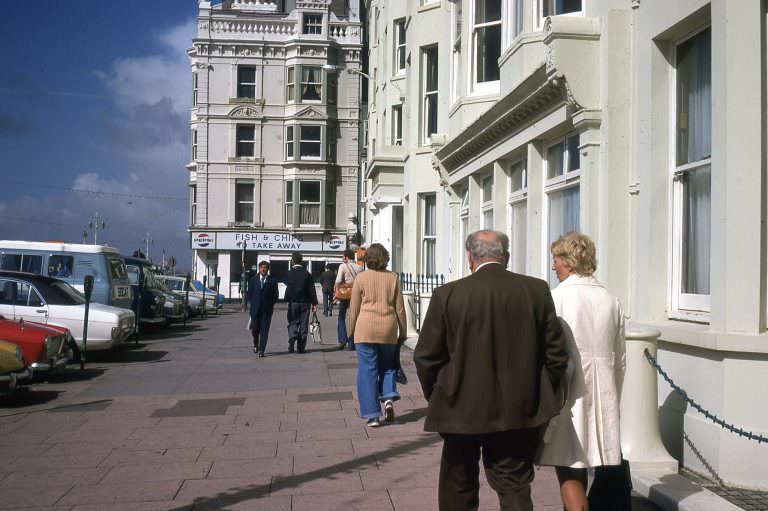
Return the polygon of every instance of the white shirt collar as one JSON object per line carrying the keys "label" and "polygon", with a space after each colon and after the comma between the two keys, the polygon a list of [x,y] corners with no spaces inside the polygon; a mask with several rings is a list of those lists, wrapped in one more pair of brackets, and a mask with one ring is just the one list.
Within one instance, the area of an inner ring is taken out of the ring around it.
{"label": "white shirt collar", "polygon": [[503,267],[502,263],[495,261],[489,261],[479,265],[479,266],[475,268],[474,273],[475,273],[484,266],[491,264],[495,264],[502,265]]}

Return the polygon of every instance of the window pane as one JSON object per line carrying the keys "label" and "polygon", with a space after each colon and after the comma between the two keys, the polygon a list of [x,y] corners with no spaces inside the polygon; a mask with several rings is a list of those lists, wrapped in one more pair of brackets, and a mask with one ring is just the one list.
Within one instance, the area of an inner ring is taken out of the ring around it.
{"label": "window pane", "polygon": [[285,201],[289,203],[294,201],[293,200],[293,181],[287,181],[285,187]]}
{"label": "window pane", "polygon": [[706,29],[677,47],[677,160],[678,165],[705,159],[711,155],[711,29]]}
{"label": "window pane", "polygon": [[255,67],[247,66],[239,66],[237,71],[238,75],[238,83],[237,98],[255,98],[255,86],[256,72]]}
{"label": "window pane", "polygon": [[243,157],[253,156],[254,152],[254,126],[237,126],[236,131],[237,144],[236,147],[236,156]]}
{"label": "window pane", "polygon": [[309,125],[311,126],[301,126],[300,131],[301,142],[300,145],[300,153],[301,157],[314,157],[319,158],[321,154],[321,126]]}
{"label": "window pane", "polygon": [[493,221],[493,210],[491,209],[483,212],[483,229],[492,229],[494,228]]}
{"label": "window pane", "polygon": [[483,82],[499,80],[500,74],[498,63],[501,52],[501,24],[478,28],[476,31],[476,75],[477,82]]}
{"label": "window pane", "polygon": [[548,148],[546,157],[547,165],[547,178],[550,179],[563,174],[563,159],[564,145],[562,142]]}
{"label": "window pane", "polygon": [[570,171],[578,170],[580,168],[579,155],[579,135],[575,135],[567,138],[568,165],[567,169],[570,173]]}
{"label": "window pane", "polygon": [[436,236],[436,197],[433,195],[429,195],[424,197],[424,236]]}
{"label": "window pane", "polygon": [[290,66],[287,70],[287,101],[295,101],[295,68]]}
{"label": "window pane", "polygon": [[432,239],[424,239],[424,260],[423,267],[425,274],[432,275],[436,274],[436,241],[433,237]]}
{"label": "window pane", "polygon": [[431,48],[425,51],[426,65],[425,87],[426,91],[438,91],[438,66],[437,59],[438,53],[437,48]]}
{"label": "window pane", "polygon": [[427,117],[426,121],[427,127],[426,132],[428,137],[434,133],[437,133],[437,126],[438,122],[437,113],[437,106],[438,98],[437,94],[432,94],[427,97],[426,103],[427,113]]}
{"label": "window pane", "polygon": [[38,274],[42,274],[42,256],[35,256],[25,255],[22,262],[22,272],[28,272]]}
{"label": "window pane", "polygon": [[683,190],[683,207],[681,283],[681,291],[685,293],[706,295],[710,293],[710,272],[711,194],[711,167],[707,165],[683,176],[682,180]]}
{"label": "window pane", "polygon": [[543,17],[570,13],[575,12],[580,12],[582,9],[581,4],[581,0],[544,0],[542,13]]}
{"label": "window pane", "polygon": [[49,257],[48,268],[48,276],[57,277],[67,277],[71,276],[74,265],[74,258],[71,256],[62,256],[54,255]]}
{"label": "window pane", "polygon": [[293,204],[287,204],[286,207],[286,225],[292,225],[293,223]]}
{"label": "window pane", "polygon": [[4,270],[13,271],[20,271],[21,267],[21,262],[22,256],[19,254],[4,254],[2,257],[2,261],[0,264],[0,269]]}
{"label": "window pane", "polygon": [[253,219],[253,203],[236,203],[235,220],[237,222],[251,222]]}
{"label": "window pane", "polygon": [[512,165],[510,172],[510,192],[516,192],[522,190],[527,187],[527,183],[525,183],[524,166],[522,161],[518,161]]}
{"label": "window pane", "polygon": [[[548,194],[549,202],[548,231],[548,247],[561,235],[571,231],[579,231],[579,187],[572,187]],[[554,272],[550,270],[550,276],[549,281],[552,288],[559,282]]]}
{"label": "window pane", "polygon": [[253,202],[253,191],[254,193],[253,185],[249,183],[244,183],[240,184],[236,184],[235,188],[236,192],[236,201],[241,202],[246,201]]}
{"label": "window pane", "polygon": [[320,221],[319,216],[320,210],[320,206],[317,204],[300,204],[300,225],[319,225]]}
{"label": "window pane", "polygon": [[300,202],[320,202],[320,181],[300,181]]}
{"label": "window pane", "polygon": [[514,272],[521,273],[525,272],[526,229],[527,223],[527,206],[526,202],[520,202],[510,206],[510,231],[509,235],[510,243],[510,269]]}
{"label": "window pane", "polygon": [[482,179],[482,201],[485,203],[493,201],[493,176],[489,176]]}
{"label": "window pane", "polygon": [[305,66],[301,68],[302,73],[301,96],[302,100],[318,101],[321,99],[322,79],[321,69],[318,67],[311,67]]}

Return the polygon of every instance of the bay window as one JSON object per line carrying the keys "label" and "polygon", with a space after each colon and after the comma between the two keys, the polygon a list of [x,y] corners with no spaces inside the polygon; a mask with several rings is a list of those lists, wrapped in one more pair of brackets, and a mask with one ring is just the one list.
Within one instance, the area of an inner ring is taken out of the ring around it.
{"label": "bay window", "polygon": [[308,66],[301,66],[301,98],[302,102],[321,102],[322,92],[322,71],[320,67]]}
{"label": "bay window", "polygon": [[286,88],[286,94],[287,102],[291,103],[296,101],[296,94],[295,90],[296,80],[295,74],[297,69],[293,66],[287,67]]}
{"label": "bay window", "polygon": [[494,180],[493,175],[485,176],[481,181],[482,199],[481,203],[482,221],[482,229],[493,229],[494,225],[493,218],[493,196]]}
{"label": "bay window", "polygon": [[320,190],[320,181],[302,181],[299,181],[299,218],[300,226],[320,226],[320,207],[321,203]]}
{"label": "bay window", "polygon": [[286,227],[293,227],[294,206],[293,195],[294,181],[285,181],[285,188],[284,200],[285,208],[285,223]]}
{"label": "bay window", "polygon": [[301,159],[318,160],[321,158],[321,150],[322,142],[321,137],[322,129],[320,125],[299,125],[299,155]]}
{"label": "bay window", "polygon": [[672,269],[672,310],[708,312],[710,307],[711,192],[711,29],[707,28],[675,46],[674,65],[675,80],[674,163],[671,173],[673,197]]}
{"label": "bay window", "polygon": [[285,149],[286,159],[290,160],[294,159],[294,126],[286,126],[285,145]]}

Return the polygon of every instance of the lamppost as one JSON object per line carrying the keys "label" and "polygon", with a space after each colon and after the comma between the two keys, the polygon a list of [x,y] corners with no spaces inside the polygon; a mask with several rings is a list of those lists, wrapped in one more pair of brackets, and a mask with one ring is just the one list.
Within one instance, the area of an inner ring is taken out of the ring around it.
{"label": "lamppost", "polygon": [[154,240],[150,237],[150,233],[148,231],[146,235],[146,236],[142,241],[142,243],[144,243],[146,247],[145,256],[147,260],[150,260],[149,251],[149,245],[154,244]]}
{"label": "lamppost", "polygon": [[88,230],[93,230],[94,234],[94,245],[98,244],[98,230],[104,230],[106,226],[104,219],[99,217],[99,213],[97,211],[94,216],[95,217],[90,218],[88,224],[83,232],[83,241],[86,242],[88,234]]}

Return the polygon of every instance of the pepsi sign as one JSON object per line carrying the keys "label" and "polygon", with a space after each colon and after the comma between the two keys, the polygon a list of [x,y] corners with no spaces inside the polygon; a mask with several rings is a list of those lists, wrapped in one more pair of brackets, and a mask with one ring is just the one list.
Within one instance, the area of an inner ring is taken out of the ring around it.
{"label": "pepsi sign", "polygon": [[211,248],[215,248],[215,234],[202,232],[197,233],[192,233],[192,249]]}

